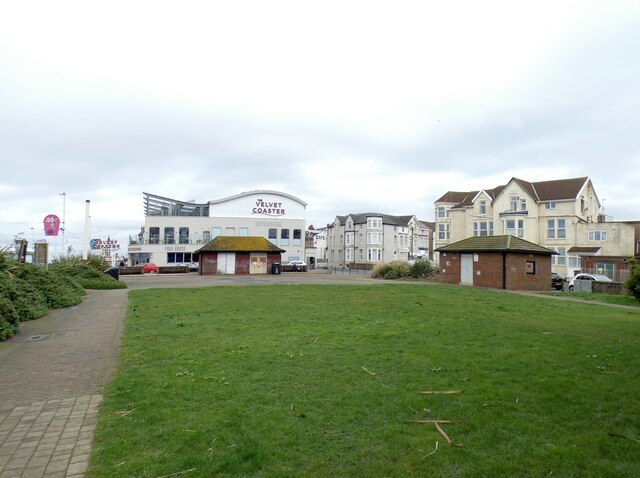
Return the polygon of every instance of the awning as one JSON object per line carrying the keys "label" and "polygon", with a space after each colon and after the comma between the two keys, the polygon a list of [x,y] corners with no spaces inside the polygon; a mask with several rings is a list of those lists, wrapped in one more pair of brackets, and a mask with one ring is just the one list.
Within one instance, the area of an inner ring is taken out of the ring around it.
{"label": "awning", "polygon": [[594,255],[598,255],[599,252],[601,248],[599,247],[590,247],[574,246],[570,248],[569,247],[568,253],[573,254],[577,254],[583,256]]}

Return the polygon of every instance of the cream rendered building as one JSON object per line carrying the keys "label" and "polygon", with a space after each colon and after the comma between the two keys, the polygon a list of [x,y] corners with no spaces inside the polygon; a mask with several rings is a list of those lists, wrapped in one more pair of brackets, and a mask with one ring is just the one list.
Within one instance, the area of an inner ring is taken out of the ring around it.
{"label": "cream rendered building", "polygon": [[[576,178],[537,182],[529,182],[514,177],[505,185],[490,189],[466,192],[449,191],[435,201],[435,219],[434,249],[469,237],[510,234],[556,251],[558,255],[552,256],[552,270],[564,276],[572,276],[577,271],[584,270],[584,257],[591,256],[618,258],[633,257],[636,240],[634,227],[628,223],[618,222],[606,222],[600,211],[601,204],[589,177]],[[608,275],[615,275],[614,259],[608,260],[597,264],[606,264],[601,268],[607,269]]]}

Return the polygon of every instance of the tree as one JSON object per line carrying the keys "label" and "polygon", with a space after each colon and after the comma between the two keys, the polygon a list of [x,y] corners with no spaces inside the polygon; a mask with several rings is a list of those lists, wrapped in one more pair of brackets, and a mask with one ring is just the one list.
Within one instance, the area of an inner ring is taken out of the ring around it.
{"label": "tree", "polygon": [[631,269],[630,270],[630,277],[625,283],[625,285],[638,300],[640,300],[640,261],[637,259],[632,259],[630,262]]}

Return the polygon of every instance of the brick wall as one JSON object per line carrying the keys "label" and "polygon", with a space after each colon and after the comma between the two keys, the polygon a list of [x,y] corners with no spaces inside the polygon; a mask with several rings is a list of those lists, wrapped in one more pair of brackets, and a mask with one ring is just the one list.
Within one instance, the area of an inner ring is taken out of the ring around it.
{"label": "brick wall", "polygon": [[[550,289],[551,279],[551,263],[550,256],[545,255],[506,253],[505,260],[506,281],[503,285],[503,254],[499,252],[483,252],[474,254],[473,269],[473,286],[500,289],[504,287],[509,290],[538,290],[545,291]],[[460,260],[461,253],[440,253],[440,280],[444,282],[459,284],[461,279]]]}
{"label": "brick wall", "polygon": [[460,254],[456,253],[444,252],[440,253],[439,262],[440,271],[439,276],[439,280],[444,282],[458,284],[460,283]]}

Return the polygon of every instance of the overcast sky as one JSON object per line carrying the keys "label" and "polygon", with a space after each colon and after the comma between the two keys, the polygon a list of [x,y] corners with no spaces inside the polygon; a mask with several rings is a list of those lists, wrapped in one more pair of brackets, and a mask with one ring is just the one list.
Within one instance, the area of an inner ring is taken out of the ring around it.
{"label": "overcast sky", "polygon": [[617,220],[640,220],[640,1],[383,1],[184,1],[36,2],[25,0],[0,5],[0,244],[10,243],[19,232],[29,239],[43,237],[42,219],[51,212],[62,217],[63,191],[66,195],[67,240],[80,252],[86,199],[91,200],[91,237],[116,238],[122,244],[144,224],[142,191],[177,199],[204,202],[258,189],[272,189],[292,194],[307,202],[307,225],[324,226],[338,215],[371,211],[392,214],[416,214],[420,219],[434,220],[433,202],[446,191],[493,188],[515,177],[530,181],[590,176],[607,215]]}

